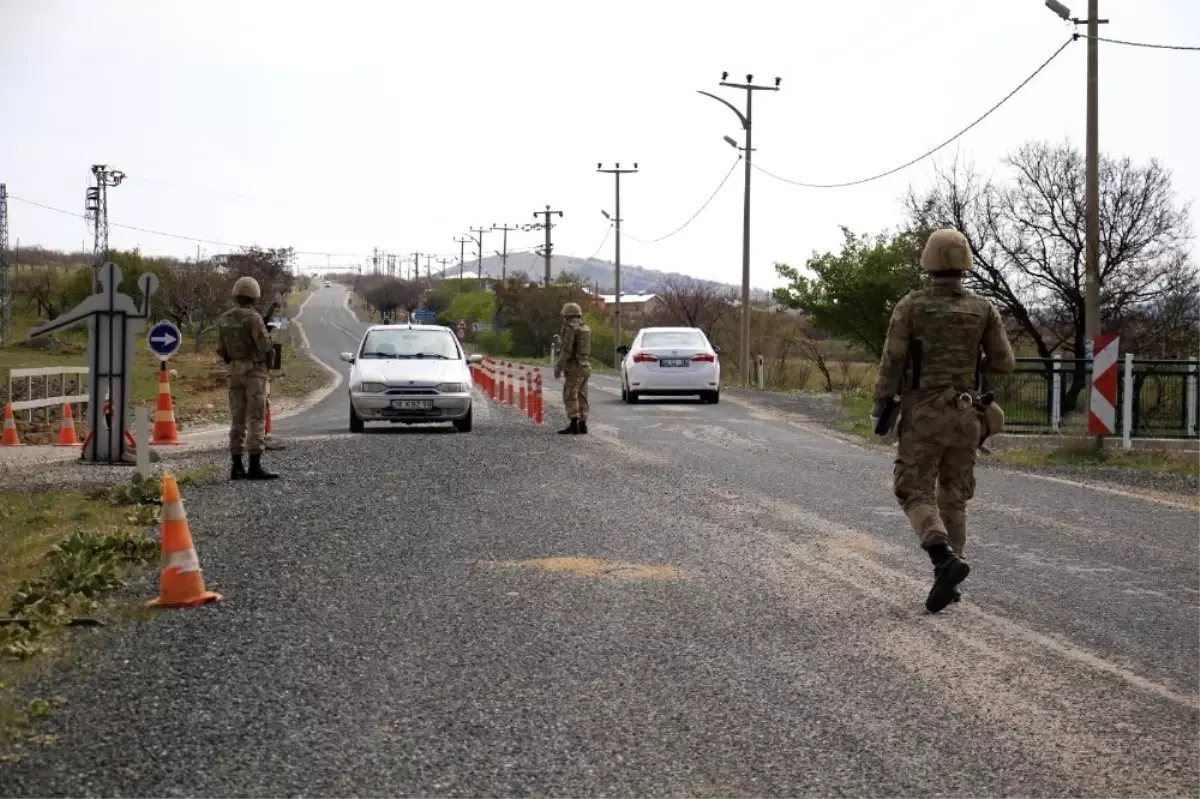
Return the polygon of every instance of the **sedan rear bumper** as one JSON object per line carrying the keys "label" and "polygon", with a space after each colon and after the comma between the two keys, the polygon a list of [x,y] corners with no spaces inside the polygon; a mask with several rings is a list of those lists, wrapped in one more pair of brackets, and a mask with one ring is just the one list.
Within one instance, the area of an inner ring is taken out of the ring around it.
{"label": "sedan rear bumper", "polygon": [[681,395],[719,390],[720,384],[719,374],[716,368],[698,368],[680,369],[677,374],[674,370],[654,366],[648,367],[637,366],[627,372],[628,387],[633,391],[646,394],[672,394]]}

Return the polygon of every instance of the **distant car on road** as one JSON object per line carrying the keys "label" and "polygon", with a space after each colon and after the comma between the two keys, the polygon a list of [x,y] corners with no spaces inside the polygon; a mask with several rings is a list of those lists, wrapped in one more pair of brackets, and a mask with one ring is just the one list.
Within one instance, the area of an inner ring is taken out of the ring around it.
{"label": "distant car on road", "polygon": [[718,403],[720,394],[720,378],[719,347],[712,345],[701,329],[693,327],[651,327],[640,330],[631,346],[622,345],[616,349],[623,357],[620,369],[622,400],[632,404],[644,395],[679,396],[699,395],[701,402]]}
{"label": "distant car on road", "polygon": [[340,352],[341,359],[352,365],[349,382],[349,427],[351,432],[363,432],[366,421],[383,421],[395,424],[450,422],[460,432],[472,431],[472,378],[469,364],[482,362],[482,355],[466,355],[453,331],[445,326],[402,324],[398,325],[375,325],[368,328],[356,353]]}
{"label": "distant car on road", "polygon": [[331,281],[326,280],[324,284],[325,287],[328,288],[332,287],[332,285]]}

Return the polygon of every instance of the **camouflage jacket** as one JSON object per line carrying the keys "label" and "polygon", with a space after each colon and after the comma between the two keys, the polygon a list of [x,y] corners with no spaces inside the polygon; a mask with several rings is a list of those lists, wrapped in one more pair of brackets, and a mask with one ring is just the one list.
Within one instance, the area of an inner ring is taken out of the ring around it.
{"label": "camouflage jacket", "polygon": [[[892,314],[873,394],[876,411],[895,396],[915,400],[951,389],[962,391],[977,389],[976,376],[980,368],[991,374],[1010,374],[1015,368],[1015,358],[998,312],[988,301],[965,288],[959,278],[938,278],[928,287],[911,292],[899,301]],[[980,349],[987,358],[980,362]]]}
{"label": "camouflage jacket", "polygon": [[253,307],[237,306],[223,313],[218,321],[218,355],[235,369],[242,371],[261,369],[265,371],[273,344],[262,316]]}
{"label": "camouflage jacket", "polygon": [[591,332],[589,326],[579,321],[573,321],[564,325],[560,334],[561,350],[555,366],[555,370],[562,371],[578,370],[590,367],[591,343]]}

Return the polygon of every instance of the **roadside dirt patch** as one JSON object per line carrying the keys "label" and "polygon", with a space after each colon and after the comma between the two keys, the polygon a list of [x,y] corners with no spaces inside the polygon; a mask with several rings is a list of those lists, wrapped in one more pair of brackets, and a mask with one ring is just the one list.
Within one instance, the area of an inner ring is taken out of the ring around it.
{"label": "roadside dirt patch", "polygon": [[566,572],[583,578],[608,579],[659,580],[680,579],[683,574],[674,566],[621,563],[595,558],[561,557],[549,557],[522,561],[486,561],[484,565],[503,568],[523,568],[547,571]]}

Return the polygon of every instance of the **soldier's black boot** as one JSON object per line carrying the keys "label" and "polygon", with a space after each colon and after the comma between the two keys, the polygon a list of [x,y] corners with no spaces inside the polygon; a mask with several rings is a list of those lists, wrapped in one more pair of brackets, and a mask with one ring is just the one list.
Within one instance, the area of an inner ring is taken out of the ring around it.
{"label": "soldier's black boot", "polygon": [[572,417],[568,426],[558,431],[558,434],[576,434],[580,433],[580,429],[579,422],[577,418]]}
{"label": "soldier's black boot", "polygon": [[279,475],[264,470],[261,465],[261,454],[251,454],[249,457],[249,469],[246,475],[246,479],[255,480],[277,479]]}
{"label": "soldier's black boot", "polygon": [[578,427],[578,434],[588,434],[587,424],[586,420],[580,420]]}
{"label": "soldier's black boot", "polygon": [[934,613],[938,612],[954,601],[957,593],[956,586],[968,576],[970,569],[967,563],[958,557],[950,547],[944,544],[937,544],[927,549],[934,566],[935,580],[924,605],[928,611]]}
{"label": "soldier's black boot", "polygon": [[245,466],[243,460],[242,455],[238,454],[236,455],[232,455],[232,463],[230,475],[230,480],[235,480],[244,479],[246,476]]}

